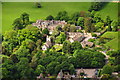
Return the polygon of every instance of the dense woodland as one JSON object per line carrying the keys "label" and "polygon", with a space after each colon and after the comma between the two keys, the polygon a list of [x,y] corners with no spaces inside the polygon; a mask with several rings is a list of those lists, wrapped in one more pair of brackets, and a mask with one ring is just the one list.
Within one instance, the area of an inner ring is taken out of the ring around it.
{"label": "dense woodland", "polygon": [[[113,31],[114,32],[118,30],[118,26],[120,26],[118,22],[119,21],[114,21],[108,16],[106,16],[106,20],[102,20],[100,14],[95,12],[94,10],[97,10],[102,6],[101,3],[94,3],[89,10],[91,12],[87,12],[83,11],[77,12],[70,16],[67,15],[69,14],[65,11],[58,12],[57,16],[53,17],[52,15],[48,15],[45,20],[64,20],[69,23],[67,24],[62,28],[59,26],[56,27],[56,29],[52,35],[49,34],[49,30],[47,28],[43,30],[39,29],[36,27],[31,26],[32,21],[29,20],[29,13],[25,13],[21,14],[19,18],[15,19],[13,23],[13,30],[7,31],[2,35],[2,46],[2,69],[3,79],[8,80],[8,78],[12,80],[13,78],[16,79],[26,80],[26,79],[30,80],[34,79],[42,73],[44,73],[45,77],[47,73],[48,74],[56,76],[62,68],[63,71],[64,70],[70,70],[70,74],[75,74],[75,69],[80,68],[103,68],[101,74],[108,74],[107,78],[109,76],[110,76],[113,71],[120,71],[120,65],[118,65],[120,61],[120,51],[110,51],[106,54],[110,55],[109,64],[105,65],[105,56],[101,53],[94,47],[89,49],[90,48],[82,48],[81,44],[80,43],[76,41],[72,43],[66,40],[66,32],[82,32],[81,30],[77,30],[74,26],[81,26],[84,31],[92,33],[95,32],[109,31]],[[63,48],[57,51],[56,51],[53,46],[52,48],[47,50],[48,51],[43,51],[41,50],[41,46],[45,43],[47,34],[48,35],[52,36],[53,40],[54,43],[63,44]],[[104,43],[103,39],[102,38],[99,40],[99,44]],[[93,5],[98,5],[98,7],[97,8]],[[37,3],[37,5],[41,5],[39,4]],[[95,35],[93,34],[93,36],[97,36]]]}

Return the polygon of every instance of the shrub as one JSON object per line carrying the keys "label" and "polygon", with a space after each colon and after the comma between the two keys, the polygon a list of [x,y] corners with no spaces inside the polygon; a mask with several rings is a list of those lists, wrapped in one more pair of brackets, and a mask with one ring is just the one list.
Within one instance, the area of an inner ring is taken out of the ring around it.
{"label": "shrub", "polygon": [[54,17],[51,15],[50,15],[46,17],[46,20],[54,20]]}
{"label": "shrub", "polygon": [[90,39],[87,41],[92,42],[96,41],[94,40],[96,39]]}
{"label": "shrub", "polygon": [[92,36],[93,37],[97,37],[97,35],[93,33]]}
{"label": "shrub", "polygon": [[42,7],[40,3],[38,2],[36,2],[35,5],[37,8],[41,8]]}

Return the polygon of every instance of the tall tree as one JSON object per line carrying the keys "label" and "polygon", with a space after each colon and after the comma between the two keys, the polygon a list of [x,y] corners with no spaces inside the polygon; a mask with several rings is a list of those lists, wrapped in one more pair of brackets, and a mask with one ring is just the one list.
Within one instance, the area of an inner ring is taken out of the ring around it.
{"label": "tall tree", "polygon": [[46,20],[54,20],[54,17],[51,15],[50,15],[46,17]]}
{"label": "tall tree", "polygon": [[92,22],[92,18],[88,17],[89,18],[85,18],[84,21],[85,31],[88,32],[92,32],[91,29]]}
{"label": "tall tree", "polygon": [[[29,64],[29,60],[26,58],[24,57],[19,59],[21,60],[16,64],[17,70],[19,74],[19,78],[23,79],[27,79],[34,78],[33,70],[34,69],[30,68]],[[32,75],[32,76],[31,77],[31,75]]]}
{"label": "tall tree", "polygon": [[21,14],[21,17],[23,24],[24,27],[29,24],[29,14],[28,14],[24,12],[25,13]]}
{"label": "tall tree", "polygon": [[102,74],[110,74],[111,75],[113,71],[113,69],[111,65],[108,64],[104,66],[102,72]]}
{"label": "tall tree", "polygon": [[38,65],[35,71],[36,75],[39,76],[41,72],[42,73],[45,72],[45,67],[41,65]]}
{"label": "tall tree", "polygon": [[112,27],[112,31],[117,31],[118,27],[118,22],[116,21],[112,21],[111,25]]}
{"label": "tall tree", "polygon": [[50,35],[49,34],[49,30],[46,28],[42,30],[42,34]]}
{"label": "tall tree", "polygon": [[77,21],[80,16],[80,13],[78,12],[76,12],[72,14],[71,19],[73,21]]}
{"label": "tall tree", "polygon": [[62,50],[65,54],[66,53],[70,54],[72,52],[71,43],[68,41],[64,41]]}
{"label": "tall tree", "polygon": [[97,30],[101,30],[104,29],[104,23],[100,22],[98,22],[98,24],[97,22],[95,26]]}
{"label": "tall tree", "polygon": [[111,26],[111,24],[112,20],[111,20],[110,16],[106,16],[106,17],[105,21],[106,25]]}
{"label": "tall tree", "polygon": [[61,11],[63,12],[59,12],[56,17],[55,19],[58,20],[63,20],[68,21],[69,19],[68,13],[65,11]]}
{"label": "tall tree", "polygon": [[24,28],[23,26],[22,19],[20,18],[16,18],[18,19],[15,19],[12,25],[13,25],[13,29],[16,30]]}
{"label": "tall tree", "polygon": [[66,34],[63,32],[62,31],[58,37],[57,35],[55,42],[61,44],[66,40]]}
{"label": "tall tree", "polygon": [[93,20],[94,23],[97,23],[102,21],[101,16],[99,12],[95,13]]}
{"label": "tall tree", "polygon": [[7,58],[3,58],[2,69],[2,76],[3,78],[1,79],[5,79],[5,80],[9,78],[9,79],[13,79],[14,78],[15,79],[16,78],[15,73],[16,75],[15,66],[13,62],[11,62],[13,61]]}
{"label": "tall tree", "polygon": [[107,2],[102,2],[103,1],[101,0],[101,2],[93,2],[92,3],[88,11],[92,11],[93,10],[98,11],[103,8],[103,7],[106,3]]}
{"label": "tall tree", "polygon": [[54,62],[49,63],[46,68],[48,73],[51,74],[57,74],[55,68],[58,64],[59,65],[61,64],[58,62],[52,61]]}
{"label": "tall tree", "polygon": [[83,27],[84,25],[84,18],[83,17],[79,17],[77,23],[77,25]]}
{"label": "tall tree", "polygon": [[82,49],[82,44],[81,46],[80,42],[76,41],[74,42],[73,42],[71,46],[72,46],[73,53],[76,51],[74,50]]}
{"label": "tall tree", "polygon": [[71,25],[70,28],[70,32],[76,32],[77,29],[75,25]]}

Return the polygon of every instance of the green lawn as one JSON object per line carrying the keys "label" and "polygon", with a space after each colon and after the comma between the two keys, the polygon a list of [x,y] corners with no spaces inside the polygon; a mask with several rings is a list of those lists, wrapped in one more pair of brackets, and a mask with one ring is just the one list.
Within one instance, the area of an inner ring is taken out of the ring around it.
{"label": "green lawn", "polygon": [[[56,16],[56,14],[60,11],[66,10],[70,15],[75,12],[86,11],[87,11],[91,4],[91,2],[43,2],[40,4],[44,7],[40,8],[35,8],[34,4],[36,3],[32,2],[5,2],[3,3],[2,4],[2,31],[4,32],[11,29],[12,28],[12,24],[14,20],[20,16],[23,12],[28,12],[26,13],[30,14],[30,20],[35,21],[38,19],[45,19],[46,16],[51,15]],[[104,19],[106,15],[111,15],[109,16],[113,19],[117,19],[118,8],[117,4],[118,5],[117,3],[109,3],[100,11],[100,15],[101,14],[103,19]]]}
{"label": "green lawn", "polygon": [[102,17],[102,19],[105,19],[108,14],[111,18],[112,19],[117,20],[118,18],[118,3],[113,3],[111,2],[107,4],[104,8],[99,11]]}
{"label": "green lawn", "polygon": [[118,50],[118,32],[107,32],[103,34],[102,37],[111,38],[113,39],[111,40],[104,45],[109,46],[110,46],[110,48],[117,50]]}

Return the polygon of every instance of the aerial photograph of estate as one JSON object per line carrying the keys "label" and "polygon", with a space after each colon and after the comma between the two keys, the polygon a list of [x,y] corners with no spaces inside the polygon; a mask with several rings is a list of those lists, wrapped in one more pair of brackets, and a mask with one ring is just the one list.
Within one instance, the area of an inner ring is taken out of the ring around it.
{"label": "aerial photograph of estate", "polygon": [[120,39],[120,9],[119,7],[120,1],[114,0],[107,2],[103,0],[96,2],[44,2],[44,0],[40,1],[26,2],[8,2],[4,0],[0,2],[0,6],[2,6],[0,12],[2,22],[0,22],[1,26],[0,27],[0,77],[1,80],[120,80],[120,45],[119,47]]}

